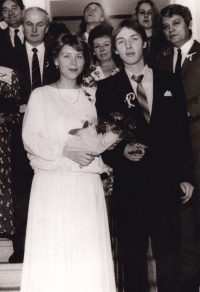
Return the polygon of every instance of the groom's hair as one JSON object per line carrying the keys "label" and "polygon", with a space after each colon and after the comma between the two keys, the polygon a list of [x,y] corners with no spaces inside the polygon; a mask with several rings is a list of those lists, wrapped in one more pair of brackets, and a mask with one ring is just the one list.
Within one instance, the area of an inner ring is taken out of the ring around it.
{"label": "groom's hair", "polygon": [[112,33],[112,46],[115,51],[116,49],[116,48],[115,44],[117,35],[119,34],[121,30],[125,27],[132,30],[136,31],[141,37],[143,41],[143,42],[147,42],[147,37],[144,28],[137,22],[133,20],[123,20],[115,27]]}

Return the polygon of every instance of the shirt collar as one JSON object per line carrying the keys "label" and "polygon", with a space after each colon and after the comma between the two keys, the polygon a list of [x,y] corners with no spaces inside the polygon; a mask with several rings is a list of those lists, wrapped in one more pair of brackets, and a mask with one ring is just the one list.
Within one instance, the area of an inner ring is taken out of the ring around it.
{"label": "shirt collar", "polygon": [[[192,38],[190,38],[189,41],[187,41],[184,45],[180,47],[182,55],[186,56],[190,50],[194,42],[194,39]],[[178,54],[177,50],[180,48],[174,47],[174,53],[177,54]]]}
{"label": "shirt collar", "polygon": [[9,31],[13,36],[15,34],[15,30],[18,29],[20,33],[23,33],[22,25],[21,25],[17,28],[9,27]]}
{"label": "shirt collar", "polygon": [[[32,49],[34,48],[31,44],[26,41],[25,46],[26,44],[27,53],[30,54],[30,53],[33,54]],[[38,53],[39,53],[45,49],[44,42],[42,43],[36,47],[38,51]]]}
{"label": "shirt collar", "polygon": [[144,75],[143,80],[144,81],[149,78],[149,76],[151,73],[151,69],[149,68],[147,64],[146,64],[140,74],[134,74],[127,69],[125,67],[125,70],[127,74],[129,79],[132,80],[133,80],[132,77],[133,75],[137,75],[137,76],[142,74]]}

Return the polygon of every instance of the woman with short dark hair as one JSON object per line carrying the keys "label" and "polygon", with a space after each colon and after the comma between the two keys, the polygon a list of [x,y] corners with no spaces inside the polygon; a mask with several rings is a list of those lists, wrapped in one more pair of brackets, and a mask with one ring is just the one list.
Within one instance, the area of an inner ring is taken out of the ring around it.
{"label": "woman with short dark hair", "polygon": [[119,72],[120,62],[117,56],[112,48],[111,39],[112,35],[113,27],[102,23],[91,30],[88,41],[90,47],[93,63],[90,67],[89,71],[84,76],[83,81],[83,85],[87,87],[96,87],[96,81],[106,78]]}

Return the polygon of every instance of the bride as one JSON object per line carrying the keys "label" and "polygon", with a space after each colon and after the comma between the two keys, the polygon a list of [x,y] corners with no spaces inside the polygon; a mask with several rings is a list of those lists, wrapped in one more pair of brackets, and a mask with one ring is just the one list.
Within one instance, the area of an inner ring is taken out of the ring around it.
{"label": "bride", "polygon": [[22,280],[21,292],[116,292],[106,209],[103,189],[99,173],[104,171],[104,165],[97,153],[89,151],[69,151],[65,145],[70,137],[69,131],[73,129],[82,128],[84,123],[97,117],[93,97],[80,87],[84,71],[89,67],[89,51],[88,46],[80,37],[70,34],[63,34],[55,41],[53,53],[54,61],[60,72],[60,78],[56,83],[36,89],[32,92],[26,111],[23,124],[23,142],[35,174],[33,180],[30,200]]}

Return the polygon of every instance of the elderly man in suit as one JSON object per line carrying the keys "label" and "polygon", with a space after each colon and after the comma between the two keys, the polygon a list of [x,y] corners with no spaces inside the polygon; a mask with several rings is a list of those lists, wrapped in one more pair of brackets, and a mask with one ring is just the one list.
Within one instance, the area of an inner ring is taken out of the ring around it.
{"label": "elderly man in suit", "polygon": [[0,3],[0,9],[1,15],[3,19],[6,23],[8,25],[6,29],[2,30],[1,41],[0,39],[1,45],[1,53],[5,53],[5,51],[11,50],[11,49],[21,45],[24,43],[24,34],[22,26],[22,17],[23,11],[25,7],[22,0],[1,0]]}
{"label": "elderly man in suit", "polygon": [[[31,91],[40,86],[50,84],[56,81],[58,77],[56,68],[50,56],[50,48],[45,47],[44,38],[49,26],[49,17],[46,11],[38,7],[30,7],[24,11],[23,22],[23,27],[26,41],[24,45],[17,48],[16,47],[15,54],[9,58],[8,66],[10,66],[18,72],[19,76],[21,95],[21,105],[20,110],[22,114],[24,113]],[[26,152],[24,151],[21,135],[21,124],[13,128],[12,137],[13,144],[12,159],[13,188],[15,215],[15,223],[16,233],[13,241],[14,247],[14,252],[9,260],[11,263],[16,262],[22,262],[23,260],[25,235],[28,207],[29,197],[33,173],[28,161]]]}
{"label": "elderly man in suit", "polygon": [[124,20],[114,29],[112,40],[115,50],[122,60],[125,67],[120,72],[113,76],[98,82],[96,97],[96,106],[99,117],[109,118],[110,114],[116,112],[123,114],[125,118],[134,118],[136,122],[137,136],[137,144],[129,144],[125,141],[120,142],[112,149],[106,151],[103,156],[104,162],[113,167],[114,177],[114,205],[117,221],[117,230],[119,245],[119,255],[122,259],[124,272],[124,292],[144,292],[149,291],[147,276],[147,259],[148,237],[151,236],[152,249],[156,262],[158,291],[167,292],[180,292],[180,245],[181,237],[180,218],[181,202],[185,203],[191,198],[193,190],[192,181],[191,148],[187,114],[183,87],[179,76],[169,73],[150,68],[144,63],[143,50],[146,46],[147,39],[143,28],[130,20]]}
{"label": "elderly man in suit", "polygon": [[188,7],[173,4],[166,7],[161,11],[161,20],[164,34],[167,40],[173,47],[173,51],[162,59],[159,65],[168,70],[176,73],[181,76],[185,92],[192,145],[195,175],[194,194],[193,199],[185,205],[182,211],[182,247],[181,251],[182,257],[182,292],[192,292],[199,291],[200,277],[200,258],[197,262],[197,252],[200,251],[200,244],[197,246],[197,238],[199,242],[200,234],[200,84],[199,80],[200,72],[200,43],[192,38],[192,16]]}

